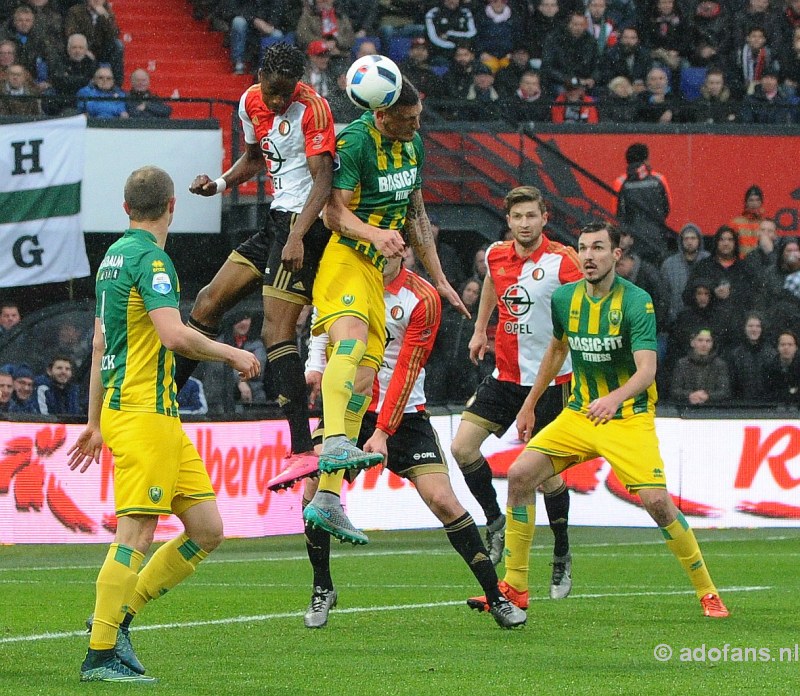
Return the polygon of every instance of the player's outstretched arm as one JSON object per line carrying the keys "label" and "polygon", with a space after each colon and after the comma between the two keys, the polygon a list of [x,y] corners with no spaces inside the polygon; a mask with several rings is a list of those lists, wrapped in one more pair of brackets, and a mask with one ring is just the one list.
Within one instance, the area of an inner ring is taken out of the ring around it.
{"label": "player's outstretched arm", "polygon": [[197,175],[190,184],[189,191],[194,194],[209,197],[222,192],[227,189],[250,180],[266,167],[263,157],[257,144],[248,143],[245,153],[225,172],[217,180],[213,180],[205,173]]}
{"label": "player's outstretched arm", "polygon": [[93,461],[99,461],[103,443],[100,427],[100,415],[102,404],[102,384],[100,372],[105,345],[102,322],[96,317],[94,335],[92,343],[92,357],[90,377],[87,427],[80,434],[77,441],[68,451],[68,467],[73,470],[80,466],[80,471],[84,473]]}
{"label": "player's outstretched arm", "polygon": [[353,196],[353,191],[333,188],[324,212],[324,221],[328,228],[352,239],[369,242],[375,246],[379,253],[388,258],[399,256],[402,252],[405,246],[402,236],[398,230],[382,229],[370,225],[362,221],[349,209],[348,204]]}
{"label": "player's outstretched arm", "polygon": [[248,351],[241,350],[229,345],[214,341],[183,324],[178,309],[170,307],[163,307],[149,311],[149,314],[161,342],[166,348],[194,360],[224,362],[238,372],[242,379],[252,379],[260,374],[260,364],[256,356]]}
{"label": "player's outstretched arm", "polygon": [[532,437],[532,433],[535,422],[535,408],[539,400],[550,384],[557,376],[567,356],[569,349],[566,339],[560,340],[553,337],[550,342],[544,354],[535,382],[518,413],[516,423],[519,440],[526,442]]}

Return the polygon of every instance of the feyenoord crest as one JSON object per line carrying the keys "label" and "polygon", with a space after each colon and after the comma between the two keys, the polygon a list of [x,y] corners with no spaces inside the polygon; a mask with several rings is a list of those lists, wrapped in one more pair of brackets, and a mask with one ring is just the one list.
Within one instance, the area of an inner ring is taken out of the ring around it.
{"label": "feyenoord crest", "polygon": [[149,487],[148,493],[149,497],[152,502],[156,504],[160,502],[163,496],[163,492],[162,488],[157,486]]}
{"label": "feyenoord crest", "polygon": [[621,322],[622,318],[622,311],[617,309],[613,309],[609,311],[608,319],[609,317],[609,323],[613,326],[619,326]]}
{"label": "feyenoord crest", "polygon": [[390,309],[390,314],[393,319],[398,320],[402,319],[404,315],[404,311],[402,305],[396,305]]}

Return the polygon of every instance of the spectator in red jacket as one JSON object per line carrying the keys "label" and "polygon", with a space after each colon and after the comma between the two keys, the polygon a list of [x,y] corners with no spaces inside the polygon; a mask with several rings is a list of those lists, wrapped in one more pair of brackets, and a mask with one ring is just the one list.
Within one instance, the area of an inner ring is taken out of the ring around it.
{"label": "spectator in red jacket", "polygon": [[599,113],[594,99],[586,94],[586,87],[578,77],[572,77],[564,83],[564,90],[556,99],[551,109],[552,123],[599,123]]}

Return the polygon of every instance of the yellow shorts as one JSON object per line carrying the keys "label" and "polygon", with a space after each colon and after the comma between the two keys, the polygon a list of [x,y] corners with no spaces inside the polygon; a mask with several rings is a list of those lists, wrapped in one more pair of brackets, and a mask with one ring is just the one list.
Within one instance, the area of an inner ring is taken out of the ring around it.
{"label": "yellow shorts", "polygon": [[345,245],[331,241],[325,248],[313,287],[313,303],[319,315],[311,329],[314,335],[328,331],[334,321],[343,316],[357,317],[368,325],[368,337],[366,351],[360,363],[379,371],[382,363],[386,339],[384,290],[382,273],[366,256]]}
{"label": "yellow shorts", "polygon": [[530,440],[525,449],[541,452],[550,458],[557,474],[574,465],[601,456],[607,460],[618,477],[630,493],[643,488],[666,488],[666,482],[663,461],[660,454],[653,415],[649,413],[636,414],[622,419],[615,419],[603,425],[596,426],[583,414],[570,409],[564,409],[559,416]]}
{"label": "yellow shorts", "polygon": [[105,442],[114,456],[114,492],[117,517],[134,514],[157,515],[173,513],[179,515],[200,501],[216,499],[207,470],[196,449],[185,433],[178,418],[152,413],[135,413],[103,408],[101,414],[101,431]]}

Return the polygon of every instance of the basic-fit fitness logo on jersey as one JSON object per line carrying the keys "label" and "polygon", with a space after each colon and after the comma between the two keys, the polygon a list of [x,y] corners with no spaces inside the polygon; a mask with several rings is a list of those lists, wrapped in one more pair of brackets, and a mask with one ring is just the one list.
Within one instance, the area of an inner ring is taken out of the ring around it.
{"label": "basic-fit fitness logo on jersey", "polygon": [[593,337],[577,336],[569,336],[569,345],[572,350],[580,352],[583,361],[596,363],[601,362],[610,362],[613,360],[611,353],[623,347],[623,337],[619,336]]}
{"label": "basic-fit fitness logo on jersey", "polygon": [[416,180],[417,174],[417,167],[413,167],[407,170],[381,176],[378,177],[378,186],[380,192],[395,192],[395,200],[406,200],[409,196],[411,192],[411,188]]}

